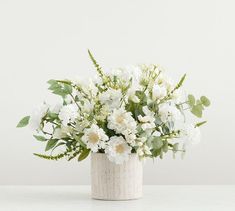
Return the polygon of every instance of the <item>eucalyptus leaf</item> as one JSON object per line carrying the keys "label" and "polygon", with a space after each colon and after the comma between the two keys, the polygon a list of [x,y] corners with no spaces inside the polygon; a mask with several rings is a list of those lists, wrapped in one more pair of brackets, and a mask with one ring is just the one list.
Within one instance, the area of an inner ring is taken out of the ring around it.
{"label": "eucalyptus leaf", "polygon": [[21,119],[17,125],[17,128],[19,128],[27,126],[29,122],[30,116],[25,116],[25,117]]}
{"label": "eucalyptus leaf", "polygon": [[200,101],[201,99],[202,104],[207,107],[210,105],[210,100],[205,96],[201,96]]}
{"label": "eucalyptus leaf", "polygon": [[37,135],[33,135],[35,139],[37,139],[39,141],[47,141],[47,139],[43,136]]}
{"label": "eucalyptus leaf", "polygon": [[46,146],[45,151],[47,151],[51,149],[56,145],[59,140],[57,139],[49,139]]}
{"label": "eucalyptus leaf", "polygon": [[155,137],[154,139],[153,137],[152,144],[154,149],[159,149],[163,146],[163,142],[160,137]]}
{"label": "eucalyptus leaf", "polygon": [[188,103],[191,107],[192,106],[195,104],[195,97],[191,94],[189,95],[188,96]]}
{"label": "eucalyptus leaf", "polygon": [[197,105],[195,105],[194,107],[193,105],[191,112],[196,116],[199,118],[203,117],[202,116],[202,110],[201,106]]}

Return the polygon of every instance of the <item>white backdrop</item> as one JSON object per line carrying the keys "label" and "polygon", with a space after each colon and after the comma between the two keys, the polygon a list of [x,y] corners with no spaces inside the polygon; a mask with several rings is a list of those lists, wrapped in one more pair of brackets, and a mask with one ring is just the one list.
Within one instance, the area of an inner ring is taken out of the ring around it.
{"label": "white backdrop", "polygon": [[140,1],[134,0],[64,1],[55,0],[27,1],[0,0],[0,88],[1,92],[0,115],[1,119],[0,152],[0,185],[49,184],[89,184],[89,159],[81,163],[62,161],[55,162],[42,160],[33,156],[33,152],[43,152],[44,147],[33,138],[30,129],[15,129],[19,119],[30,112],[35,106],[45,100],[51,103],[57,99],[48,92],[46,81],[52,78],[67,78],[75,76],[83,77],[94,74],[94,70],[88,58],[87,48],[91,49],[99,62],[104,68],[123,66],[128,64],[149,63],[158,63],[165,67],[168,73],[178,78],[186,71],[188,79],[184,87],[200,96],[204,94],[211,98],[212,104],[205,116],[209,123],[202,129],[202,143],[189,151],[183,161],[179,157],[173,161],[171,154],[163,160],[148,161],[145,165],[144,184],[235,184],[235,140],[234,136],[235,98],[234,88],[235,66],[234,60],[235,56],[234,2],[225,0],[146,0]]}

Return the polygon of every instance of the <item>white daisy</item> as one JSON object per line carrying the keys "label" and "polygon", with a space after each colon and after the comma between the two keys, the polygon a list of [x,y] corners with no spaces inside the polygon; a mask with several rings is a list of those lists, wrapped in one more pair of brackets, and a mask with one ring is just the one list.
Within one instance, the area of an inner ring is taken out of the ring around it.
{"label": "white daisy", "polygon": [[141,126],[141,127],[143,130],[155,128],[155,126],[156,126],[154,122],[155,122],[155,116],[154,118],[155,113],[149,110],[147,106],[144,106],[142,109],[145,115],[145,116],[138,115],[140,116],[138,116],[138,120],[142,123]]}
{"label": "white daisy", "polygon": [[112,162],[114,162],[117,164],[121,164],[129,159],[129,156],[131,152],[131,147],[129,146],[128,145],[123,137],[119,136],[115,136],[111,137],[107,147],[105,151],[107,154],[108,159]]}
{"label": "white daisy", "polygon": [[110,129],[111,129],[120,134],[128,134],[132,133],[135,134],[136,132],[136,122],[132,116],[131,112],[127,112],[124,108],[120,108],[118,109],[114,109],[110,116],[108,116],[108,123],[107,127]]}
{"label": "white daisy", "polygon": [[106,141],[108,140],[108,136],[105,133],[103,129],[98,127],[97,125],[93,124],[91,127],[84,130],[84,134],[81,139],[82,139],[83,142],[87,144],[87,147],[89,150],[90,148],[92,152],[97,152],[99,148],[100,149],[104,149],[106,146]]}
{"label": "white daisy", "polygon": [[74,122],[77,117],[79,116],[78,113],[78,108],[76,104],[68,104],[70,105],[66,105],[62,107],[59,113],[59,116],[58,116],[60,120],[61,120],[63,125],[66,125],[71,122]]}

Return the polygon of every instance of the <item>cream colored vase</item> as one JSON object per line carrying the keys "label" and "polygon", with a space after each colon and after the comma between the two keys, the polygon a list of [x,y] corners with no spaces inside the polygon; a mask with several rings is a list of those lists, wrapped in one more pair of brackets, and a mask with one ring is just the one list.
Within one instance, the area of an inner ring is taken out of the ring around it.
{"label": "cream colored vase", "polygon": [[131,154],[129,160],[119,165],[112,162],[108,160],[106,154],[100,153],[91,153],[91,186],[92,198],[96,199],[105,200],[126,200],[137,199],[142,197],[142,191],[143,169],[142,163],[136,154]]}

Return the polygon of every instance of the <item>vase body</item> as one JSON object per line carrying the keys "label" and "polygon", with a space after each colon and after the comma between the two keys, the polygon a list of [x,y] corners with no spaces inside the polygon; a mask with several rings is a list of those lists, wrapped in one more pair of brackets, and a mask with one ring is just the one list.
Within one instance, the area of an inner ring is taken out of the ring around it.
{"label": "vase body", "polygon": [[142,191],[143,169],[142,163],[136,154],[131,154],[129,160],[121,164],[116,164],[108,159],[106,154],[102,153],[91,153],[91,186],[92,198],[96,199],[105,200],[126,200],[137,199],[142,197]]}

